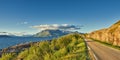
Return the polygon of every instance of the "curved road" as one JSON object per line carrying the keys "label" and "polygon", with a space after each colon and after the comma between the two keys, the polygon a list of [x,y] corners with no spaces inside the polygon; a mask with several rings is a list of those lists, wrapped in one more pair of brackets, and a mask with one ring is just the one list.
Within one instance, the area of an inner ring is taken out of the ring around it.
{"label": "curved road", "polygon": [[94,41],[90,40],[87,39],[86,41],[87,45],[88,45],[95,55],[96,56],[96,60],[120,60],[120,50],[117,50],[112,48],[99,43]]}

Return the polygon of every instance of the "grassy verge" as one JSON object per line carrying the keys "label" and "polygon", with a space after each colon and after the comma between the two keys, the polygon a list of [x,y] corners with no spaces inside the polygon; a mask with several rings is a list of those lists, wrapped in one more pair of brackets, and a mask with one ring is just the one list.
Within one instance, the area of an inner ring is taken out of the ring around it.
{"label": "grassy verge", "polygon": [[23,51],[22,50],[19,54],[13,53],[9,53],[3,54],[1,58],[0,59],[1,60],[86,60],[87,56],[88,57],[86,53],[87,50],[86,47],[84,40],[79,34],[70,34],[56,39],[54,39],[50,41],[45,41],[39,42],[33,45],[31,45],[31,47]]}
{"label": "grassy verge", "polygon": [[92,38],[90,39],[100,43],[113,48],[120,50],[120,46],[117,46],[110,43],[99,41],[101,40],[97,40]]}

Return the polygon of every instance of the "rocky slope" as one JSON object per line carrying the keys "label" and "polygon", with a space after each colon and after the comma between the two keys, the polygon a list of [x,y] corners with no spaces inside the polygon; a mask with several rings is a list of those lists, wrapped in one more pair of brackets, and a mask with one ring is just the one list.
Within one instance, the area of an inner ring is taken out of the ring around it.
{"label": "rocky slope", "polygon": [[110,43],[114,45],[120,46],[120,20],[114,24],[110,27],[108,28],[95,31],[88,34],[87,37],[99,40],[101,40],[101,41]]}

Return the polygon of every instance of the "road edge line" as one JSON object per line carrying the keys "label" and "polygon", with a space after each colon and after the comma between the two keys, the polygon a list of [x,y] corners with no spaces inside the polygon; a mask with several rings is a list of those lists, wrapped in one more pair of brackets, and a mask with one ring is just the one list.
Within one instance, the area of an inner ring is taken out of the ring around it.
{"label": "road edge line", "polygon": [[90,50],[93,55],[95,59],[96,60],[98,60],[97,56],[95,54],[89,46],[88,47],[87,45],[89,52]]}

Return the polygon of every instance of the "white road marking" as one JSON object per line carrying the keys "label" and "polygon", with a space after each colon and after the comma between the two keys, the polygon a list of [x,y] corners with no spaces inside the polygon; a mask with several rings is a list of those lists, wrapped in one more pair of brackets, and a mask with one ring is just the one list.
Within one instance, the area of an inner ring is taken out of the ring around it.
{"label": "white road marking", "polygon": [[[96,53],[92,52],[93,56],[94,56],[95,60],[99,60],[98,59],[95,54]],[[90,50],[92,49],[88,46],[87,45],[89,51]]]}
{"label": "white road marking", "polygon": [[[95,54],[87,44],[88,50],[91,50],[93,55],[95,59],[96,60],[98,60],[97,56]],[[87,41],[86,38],[85,41]]]}
{"label": "white road marking", "polygon": [[93,54],[96,60],[98,60],[98,59],[95,54]]}
{"label": "white road marking", "polygon": [[91,49],[88,45],[88,50],[92,50]]}

